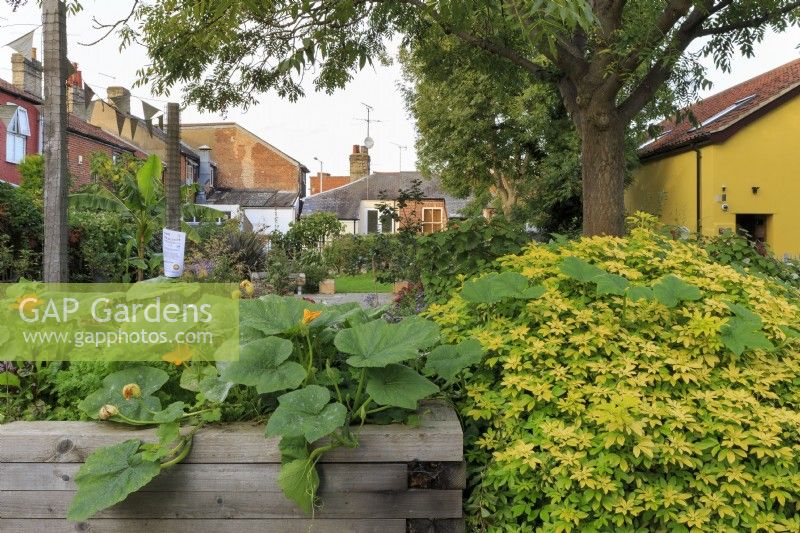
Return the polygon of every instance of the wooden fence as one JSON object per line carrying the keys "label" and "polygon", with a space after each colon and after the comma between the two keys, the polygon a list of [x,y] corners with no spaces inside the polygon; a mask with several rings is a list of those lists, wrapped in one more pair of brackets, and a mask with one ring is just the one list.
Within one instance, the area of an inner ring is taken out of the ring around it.
{"label": "wooden fence", "polygon": [[320,467],[320,507],[311,520],[282,495],[276,481],[281,463],[277,439],[265,439],[263,425],[229,424],[206,428],[195,436],[192,451],[183,463],[169,470],[123,502],[80,524],[66,521],[66,511],[76,489],[73,478],[88,454],[97,448],[132,438],[154,440],[152,430],[133,429],[106,423],[78,422],[16,422],[0,426],[0,532],[26,533],[88,531],[92,532],[197,533],[207,532],[348,533],[463,532],[462,493],[466,481],[460,423],[451,408],[430,402],[421,408],[421,426],[365,426],[358,431],[360,446],[355,449],[337,449],[324,455]]}

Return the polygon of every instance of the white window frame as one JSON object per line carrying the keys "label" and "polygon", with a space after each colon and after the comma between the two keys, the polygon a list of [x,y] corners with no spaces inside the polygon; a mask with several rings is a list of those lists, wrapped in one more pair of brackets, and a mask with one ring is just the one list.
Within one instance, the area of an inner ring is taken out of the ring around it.
{"label": "white window frame", "polygon": [[31,134],[28,113],[25,108],[18,106],[8,125],[6,143],[6,161],[13,164],[20,164],[27,154],[27,141]]}
{"label": "white window frame", "polygon": [[[379,209],[373,208],[366,208],[366,233],[369,234],[369,212],[376,212],[377,222],[377,232],[373,234],[390,233],[394,233],[394,221],[387,215],[386,217],[382,217]],[[388,232],[384,230],[383,218],[389,218],[389,227]]]}
{"label": "white window frame", "polygon": [[[444,209],[440,207],[422,207],[422,230],[423,234],[428,234],[443,230],[445,221],[444,214]],[[434,221],[426,222],[425,219],[425,215],[426,211],[437,211],[440,213],[439,218],[440,218],[439,222],[432,222]],[[431,231],[425,231],[426,226],[431,226]],[[438,228],[434,229],[433,226],[438,226]]]}
{"label": "white window frame", "polygon": [[190,160],[187,160],[186,185],[191,185],[197,181],[199,174],[199,165]]}

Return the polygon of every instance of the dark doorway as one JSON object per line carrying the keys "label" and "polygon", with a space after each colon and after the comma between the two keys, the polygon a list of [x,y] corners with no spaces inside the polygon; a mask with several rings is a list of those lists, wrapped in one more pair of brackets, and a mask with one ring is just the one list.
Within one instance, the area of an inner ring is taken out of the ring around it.
{"label": "dark doorway", "polygon": [[736,221],[737,233],[744,236],[753,241],[759,243],[767,243],[767,228],[771,215],[755,214],[736,214]]}

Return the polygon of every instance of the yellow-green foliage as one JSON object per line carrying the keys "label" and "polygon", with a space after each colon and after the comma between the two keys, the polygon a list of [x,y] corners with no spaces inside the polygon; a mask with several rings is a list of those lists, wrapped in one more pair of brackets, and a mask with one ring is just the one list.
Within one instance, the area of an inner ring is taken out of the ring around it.
{"label": "yellow-green foliage", "polygon": [[[595,237],[553,246],[532,245],[520,255],[500,258],[501,271],[521,273],[531,285],[544,287],[544,294],[536,299],[507,298],[495,303],[476,303],[456,294],[447,304],[431,306],[429,313],[450,343],[476,337],[488,352],[483,361],[464,382],[461,409],[469,425],[468,454],[473,474],[468,508],[471,531],[800,531],[800,356],[798,295],[781,285],[712,262],[705,251],[694,244],[672,240],[659,234],[645,216],[639,216],[629,238]],[[626,279],[609,290],[598,290],[598,284],[565,274],[565,257],[578,264],[589,263]],[[694,286],[669,307],[642,287],[658,286],[670,274]]]}

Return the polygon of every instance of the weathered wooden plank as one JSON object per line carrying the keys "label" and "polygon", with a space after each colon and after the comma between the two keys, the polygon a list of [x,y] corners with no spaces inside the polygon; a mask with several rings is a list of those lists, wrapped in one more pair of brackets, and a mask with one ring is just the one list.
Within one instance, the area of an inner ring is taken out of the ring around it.
{"label": "weathered wooden plank", "polygon": [[[358,448],[338,448],[323,455],[322,462],[341,462],[352,463],[434,461],[457,462],[463,460],[463,432],[453,409],[437,404],[428,404],[421,408],[422,422],[419,427],[410,427],[396,424],[384,426],[367,425],[355,431],[359,440]],[[60,463],[81,462],[95,449],[130,439],[154,440],[153,429],[140,429],[107,423],[83,422],[15,422],[0,426],[0,462],[56,462]],[[192,450],[185,463],[280,463],[278,439],[264,439],[262,425],[240,423],[218,425],[206,428],[196,435]]]}
{"label": "weathered wooden plank", "polygon": [[78,531],[92,533],[127,533],[136,532],[203,533],[207,532],[222,533],[406,533],[406,523],[405,519],[312,519],[285,520],[279,519],[184,520],[144,520],[126,519],[92,520],[78,524],[69,522],[63,519],[0,519],[0,531],[12,533],[74,533]]}
{"label": "weathered wooden plank", "polygon": [[[280,469],[278,464],[226,464],[179,464],[164,472],[141,490],[145,492],[216,492],[220,491],[241,492],[281,492],[277,480]],[[346,464],[340,463],[320,464],[321,492],[361,492],[406,490],[408,481],[406,464],[398,463]],[[77,463],[0,463],[0,490],[31,491],[72,491],[77,490],[74,481],[74,477],[81,465]]]}
{"label": "weathered wooden plank", "polygon": [[466,468],[466,463],[463,461],[459,462],[413,462],[408,465],[409,485],[410,488],[438,489],[465,489],[467,481]]}
{"label": "weathered wooden plank", "polygon": [[407,533],[465,533],[466,529],[466,525],[464,519],[412,519],[407,521]]}
{"label": "weathered wooden plank", "polygon": [[[188,519],[276,518],[295,519],[306,518],[298,508],[279,493],[235,492],[139,492],[131,495],[123,502],[98,514],[97,518],[122,518],[155,519],[161,518]],[[371,518],[462,518],[461,490],[409,490],[400,492],[360,493],[328,493],[322,499],[322,506],[314,515],[319,518]],[[64,518],[70,501],[75,494],[70,491],[0,491],[0,518]]]}

